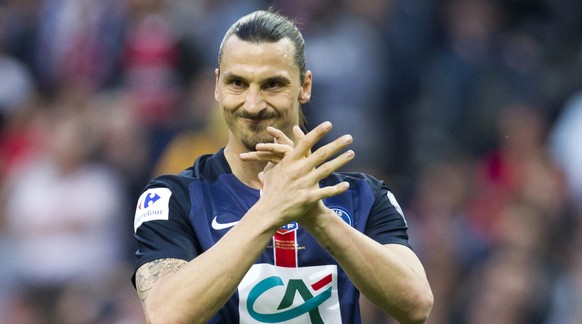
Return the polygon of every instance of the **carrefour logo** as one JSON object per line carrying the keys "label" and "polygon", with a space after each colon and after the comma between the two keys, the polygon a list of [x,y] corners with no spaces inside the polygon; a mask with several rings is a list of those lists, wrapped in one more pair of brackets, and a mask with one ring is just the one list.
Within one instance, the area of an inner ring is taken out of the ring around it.
{"label": "carrefour logo", "polygon": [[152,188],[145,191],[138,200],[135,213],[134,222],[134,233],[145,222],[156,220],[167,220],[169,217],[169,201],[172,194],[169,188]]}
{"label": "carrefour logo", "polygon": [[255,264],[239,285],[239,310],[242,322],[277,323],[281,322],[290,323],[341,323],[341,317],[337,292],[337,266],[322,266],[299,268],[291,268],[279,267],[268,264]]}
{"label": "carrefour logo", "polygon": [[[254,311],[254,305],[259,296],[274,287],[284,285],[283,280],[277,276],[273,276],[265,279],[260,282],[250,291],[247,306],[249,314],[256,320],[265,323],[274,323],[287,321],[309,312],[311,323],[323,323],[318,307],[331,297],[331,286],[317,295],[312,295],[305,283],[299,279],[292,279],[288,281],[284,295],[277,309],[282,311],[277,313],[265,314]],[[310,286],[315,290],[319,290],[326,285],[331,282],[332,276],[330,274],[319,281]],[[297,292],[305,302],[299,306],[291,307]]]}
{"label": "carrefour logo", "polygon": [[161,198],[159,195],[153,192],[146,194],[144,198],[143,199],[143,203],[140,201],[138,205],[138,209],[142,209],[142,208],[146,209],[148,208]]}

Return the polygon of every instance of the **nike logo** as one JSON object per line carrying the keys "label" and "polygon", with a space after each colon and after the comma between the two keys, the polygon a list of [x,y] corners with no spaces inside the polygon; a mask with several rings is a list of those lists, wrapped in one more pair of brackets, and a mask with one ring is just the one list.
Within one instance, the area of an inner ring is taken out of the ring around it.
{"label": "nike logo", "polygon": [[235,226],[238,222],[238,221],[226,223],[220,223],[217,221],[217,217],[215,216],[212,221],[211,225],[213,229],[217,230],[221,230],[229,228]]}

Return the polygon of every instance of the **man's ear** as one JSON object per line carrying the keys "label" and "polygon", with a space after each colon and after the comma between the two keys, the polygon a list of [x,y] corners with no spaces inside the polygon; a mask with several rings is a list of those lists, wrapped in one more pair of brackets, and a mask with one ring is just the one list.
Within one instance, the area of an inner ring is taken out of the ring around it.
{"label": "man's ear", "polygon": [[219,101],[219,96],[218,92],[219,86],[219,81],[220,73],[219,68],[216,68],[214,72],[215,72],[215,87],[214,96],[216,101]]}
{"label": "man's ear", "polygon": [[312,88],[312,72],[308,69],[305,74],[305,78],[300,90],[299,97],[298,99],[299,103],[304,104],[310,101]]}

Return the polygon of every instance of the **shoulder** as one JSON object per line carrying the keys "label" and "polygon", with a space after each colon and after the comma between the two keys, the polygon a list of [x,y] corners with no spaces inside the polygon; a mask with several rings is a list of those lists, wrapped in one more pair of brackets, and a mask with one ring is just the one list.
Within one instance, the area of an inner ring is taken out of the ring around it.
{"label": "shoulder", "polygon": [[192,182],[203,181],[213,182],[221,174],[230,172],[221,149],[220,151],[215,154],[206,154],[197,158],[193,165],[177,174],[166,174],[155,177],[146,185],[145,190],[152,188],[161,187],[168,188],[173,191],[176,190],[186,190]]}
{"label": "shoulder", "polygon": [[145,187],[140,196],[138,204],[138,209],[142,206],[147,207],[149,202],[155,202],[160,199],[165,200],[167,205],[171,201],[169,200],[181,202],[181,203],[189,201],[188,197],[189,197],[188,189],[191,183],[197,179],[181,174],[175,174],[173,175],[165,175],[159,176],[151,180]]}
{"label": "shoulder", "polygon": [[141,210],[146,211],[155,205],[158,206],[164,206],[164,214],[168,214],[166,209],[174,211],[170,214],[179,213],[186,215],[189,209],[190,199],[190,194],[189,189],[193,183],[202,180],[201,171],[196,169],[199,162],[206,160],[207,156],[202,156],[196,160],[194,165],[177,174],[167,174],[158,176],[150,180],[143,189],[139,198],[136,213],[136,221]]}
{"label": "shoulder", "polygon": [[363,180],[367,182],[374,183],[376,183],[383,182],[374,176],[366,173],[356,172],[342,172],[338,174],[346,178],[350,178],[359,180]]}
{"label": "shoulder", "polygon": [[350,191],[359,191],[360,195],[365,191],[369,193],[377,206],[392,206],[400,215],[404,216],[401,208],[395,196],[388,186],[386,185],[384,181],[379,179],[372,175],[364,173],[352,172],[334,173],[335,181],[346,181],[350,183]]}
{"label": "shoulder", "polygon": [[355,185],[368,187],[371,191],[375,192],[379,191],[383,188],[389,189],[385,187],[384,181],[377,178],[372,175],[366,173],[356,172],[337,172],[332,174],[325,180],[329,183],[337,183],[345,181],[351,184],[351,186]]}

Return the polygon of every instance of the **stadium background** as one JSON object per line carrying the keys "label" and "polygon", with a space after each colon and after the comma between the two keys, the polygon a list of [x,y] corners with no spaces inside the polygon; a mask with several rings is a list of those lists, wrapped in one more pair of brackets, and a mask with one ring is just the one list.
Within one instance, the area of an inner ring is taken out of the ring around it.
{"label": "stadium background", "polygon": [[[582,0],[414,0],[294,0],[265,1],[205,0],[1,0],[0,5],[0,299],[0,323],[142,323],[140,303],[129,281],[133,262],[132,219],[136,200],[146,180],[157,174],[181,171],[200,153],[213,152],[225,142],[225,130],[213,102],[214,70],[220,39],[230,24],[247,12],[272,6],[297,21],[306,39],[308,67],[314,74],[313,101],[304,107],[309,127],[327,118],[334,123],[334,135],[352,133],[357,159],[347,168],[366,171],[384,179],[399,199],[410,225],[411,242],[426,268],[436,301],[428,323],[582,323],[582,144]],[[367,323],[393,323],[368,304],[362,312]]]}

